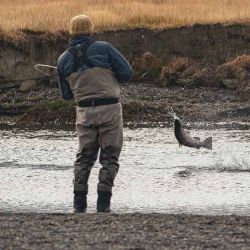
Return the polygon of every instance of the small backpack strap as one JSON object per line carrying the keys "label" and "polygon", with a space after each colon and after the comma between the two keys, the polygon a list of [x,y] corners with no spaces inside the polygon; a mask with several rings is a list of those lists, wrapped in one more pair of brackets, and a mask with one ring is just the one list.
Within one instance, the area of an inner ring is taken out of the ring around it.
{"label": "small backpack strap", "polygon": [[74,57],[73,73],[74,72],[77,70],[77,69],[79,65],[83,65],[85,64],[89,66],[90,66],[88,62],[87,51],[90,45],[95,42],[95,39],[90,39],[89,41],[82,44],[76,46],[72,46],[67,49],[67,51],[71,53]]}

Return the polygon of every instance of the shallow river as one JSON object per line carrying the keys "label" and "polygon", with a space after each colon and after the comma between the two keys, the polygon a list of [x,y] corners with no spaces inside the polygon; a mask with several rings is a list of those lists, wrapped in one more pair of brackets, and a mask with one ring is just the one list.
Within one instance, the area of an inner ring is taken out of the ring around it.
{"label": "shallow river", "polygon": [[[203,138],[207,136],[213,136],[213,151],[202,149],[198,150],[179,146],[173,134],[173,129],[165,128],[125,129],[124,146],[120,161],[121,165],[120,170],[116,179],[112,201],[112,210],[117,213],[138,212],[148,213],[152,212],[206,214],[239,214],[250,215],[250,130],[207,130],[191,131]],[[14,131],[0,130],[0,211],[27,212],[63,212],[68,213],[72,212],[72,202],[73,196],[72,192],[73,164],[77,147],[77,138],[74,132],[45,130],[29,132],[18,130]],[[96,185],[100,166],[98,162],[93,169],[90,178],[90,187],[88,203],[88,212],[95,212],[96,198]]]}

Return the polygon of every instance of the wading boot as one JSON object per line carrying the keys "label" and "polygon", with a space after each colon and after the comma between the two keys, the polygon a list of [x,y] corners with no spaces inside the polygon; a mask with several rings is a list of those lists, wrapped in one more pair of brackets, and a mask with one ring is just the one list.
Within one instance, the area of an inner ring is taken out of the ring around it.
{"label": "wading boot", "polygon": [[99,191],[98,191],[97,208],[97,212],[104,212],[109,213],[110,211],[110,202],[112,194],[111,192]]}
{"label": "wading boot", "polygon": [[87,193],[82,191],[76,191],[78,192],[74,192],[74,205],[73,203],[74,209],[74,213],[81,213],[86,212],[87,206]]}

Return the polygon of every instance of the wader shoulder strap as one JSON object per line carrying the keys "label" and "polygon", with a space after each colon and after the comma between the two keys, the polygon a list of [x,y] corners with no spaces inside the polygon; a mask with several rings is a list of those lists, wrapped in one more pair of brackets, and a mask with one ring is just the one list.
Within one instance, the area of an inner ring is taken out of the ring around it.
{"label": "wader shoulder strap", "polygon": [[91,44],[95,42],[95,41],[96,40],[92,39],[82,44],[76,46],[72,46],[67,49],[67,51],[71,53],[74,57],[74,62],[73,69],[74,73],[77,69],[79,65],[85,65],[83,64],[90,66],[88,61],[87,52],[88,49]]}

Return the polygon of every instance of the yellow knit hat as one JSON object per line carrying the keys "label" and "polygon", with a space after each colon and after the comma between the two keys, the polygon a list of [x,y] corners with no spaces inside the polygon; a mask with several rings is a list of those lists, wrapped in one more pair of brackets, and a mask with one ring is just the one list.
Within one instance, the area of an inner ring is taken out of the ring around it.
{"label": "yellow knit hat", "polygon": [[92,34],[94,31],[94,26],[91,19],[88,16],[84,15],[80,15],[73,17],[70,22],[70,34],[73,36],[81,35]]}

